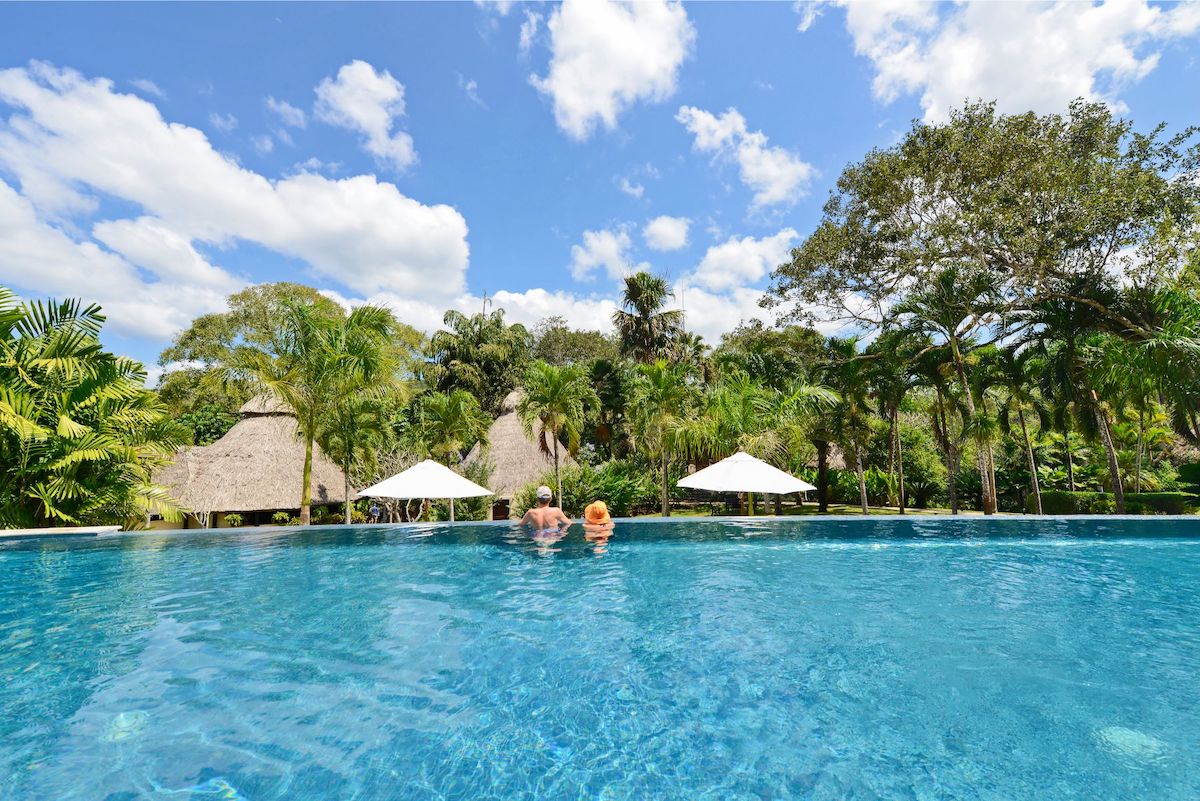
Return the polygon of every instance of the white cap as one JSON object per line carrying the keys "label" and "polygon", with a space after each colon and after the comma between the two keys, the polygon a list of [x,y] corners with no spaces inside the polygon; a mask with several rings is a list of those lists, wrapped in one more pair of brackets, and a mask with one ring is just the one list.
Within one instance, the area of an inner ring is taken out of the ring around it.
{"label": "white cap", "polygon": [[542,485],[537,488],[536,493],[536,497],[539,499],[549,499],[553,497],[553,494],[551,490],[548,486]]}

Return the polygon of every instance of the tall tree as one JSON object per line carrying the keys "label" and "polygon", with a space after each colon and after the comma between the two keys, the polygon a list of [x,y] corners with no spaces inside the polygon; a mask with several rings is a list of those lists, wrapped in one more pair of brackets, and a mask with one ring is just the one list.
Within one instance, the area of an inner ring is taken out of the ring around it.
{"label": "tall tree", "polygon": [[325,417],[356,388],[370,386],[380,380],[391,380],[388,354],[396,322],[389,311],[375,306],[362,306],[341,317],[331,316],[316,303],[284,302],[278,324],[279,330],[265,347],[239,345],[234,348],[227,362],[231,379],[252,382],[269,391],[293,409],[306,450],[299,501],[301,525],[307,525],[311,518],[311,482],[313,446]]}
{"label": "tall tree", "polygon": [[671,295],[666,279],[644,272],[640,272],[625,277],[622,298],[622,308],[613,313],[613,322],[618,334],[621,353],[643,364],[650,364],[661,358],[667,358],[672,341],[683,331],[683,311],[664,309]]}
{"label": "tall tree", "polygon": [[828,340],[828,350],[834,362],[831,372],[831,385],[840,397],[840,402],[834,411],[832,432],[848,457],[853,459],[859,488],[861,512],[865,515],[869,513],[864,466],[864,456],[870,436],[870,418],[868,362],[858,353],[859,341],[857,337],[833,338]]}
{"label": "tall tree", "polygon": [[533,339],[523,325],[506,323],[503,309],[488,311],[469,316],[453,310],[447,312],[443,321],[445,328],[433,334],[430,340],[429,362],[424,369],[424,381],[438,392],[449,392],[455,389],[465,390],[477,398],[482,409],[493,416],[498,414],[504,397],[516,387],[532,351]]}
{"label": "tall tree", "polygon": [[[416,403],[416,415],[419,425],[417,435],[432,456],[450,467],[459,460],[477,441],[486,445],[491,419],[471,393],[461,389],[455,389],[448,392],[434,392],[420,397]],[[452,498],[450,504],[451,516],[455,512]]]}
{"label": "tall tree", "polygon": [[1027,413],[1035,414],[1043,431],[1049,420],[1049,411],[1037,393],[1037,376],[1043,365],[1033,351],[1009,348],[1001,352],[997,365],[999,377],[1007,394],[1000,410],[999,421],[1002,429],[1006,434],[1012,431],[1011,419],[1014,411],[1018,422],[1028,466],[1035,514],[1042,515],[1043,511],[1037,461],[1027,419]]}
{"label": "tall tree", "polygon": [[681,421],[688,415],[692,390],[688,382],[688,372],[684,366],[660,360],[652,364],[640,364],[633,383],[630,411],[634,441],[652,462],[657,463],[660,469],[661,511],[664,516],[670,516],[669,489],[669,465],[678,448],[677,433]]}
{"label": "tall tree", "polygon": [[949,267],[931,277],[929,282],[908,295],[894,310],[906,330],[939,338],[948,350],[951,363],[959,380],[968,417],[967,426],[973,433],[981,482],[984,514],[993,514],[996,510],[996,494],[993,479],[994,467],[987,415],[977,408],[976,398],[967,374],[967,349],[975,345],[974,338],[981,333],[988,333],[989,325],[997,322],[998,303],[993,278],[988,274],[972,268]]}
{"label": "tall tree", "polygon": [[588,416],[596,413],[600,402],[583,369],[574,365],[556,367],[543,362],[535,362],[526,373],[523,383],[523,397],[517,409],[528,437],[536,434],[541,452],[553,457],[557,496],[561,503],[562,491],[560,468],[560,442],[565,435],[567,451],[573,454],[578,450],[583,427]]}

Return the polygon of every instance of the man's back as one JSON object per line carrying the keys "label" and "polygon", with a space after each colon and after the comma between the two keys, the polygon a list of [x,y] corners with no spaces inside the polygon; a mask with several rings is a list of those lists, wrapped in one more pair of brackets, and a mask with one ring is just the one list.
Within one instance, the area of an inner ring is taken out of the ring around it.
{"label": "man's back", "polygon": [[561,523],[569,523],[570,519],[566,517],[561,508],[553,506],[538,506],[529,509],[523,518],[523,522],[530,524],[539,529],[557,528]]}

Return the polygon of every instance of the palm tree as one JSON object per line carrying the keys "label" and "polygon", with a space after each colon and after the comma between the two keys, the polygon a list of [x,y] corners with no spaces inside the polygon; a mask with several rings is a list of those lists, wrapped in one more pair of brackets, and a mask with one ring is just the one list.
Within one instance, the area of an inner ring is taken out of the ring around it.
{"label": "palm tree", "polygon": [[636,444],[653,461],[658,463],[661,471],[661,509],[664,516],[670,515],[668,475],[670,460],[677,448],[677,430],[681,421],[686,417],[692,391],[687,381],[687,370],[681,366],[660,360],[652,364],[639,365],[633,385],[630,407],[633,436]]}
{"label": "palm tree", "polygon": [[1011,348],[1001,351],[997,366],[1001,384],[1008,393],[1000,409],[999,420],[1002,432],[1011,434],[1011,416],[1014,411],[1018,420],[1031,478],[1031,488],[1034,499],[1035,514],[1042,515],[1043,511],[1037,461],[1026,418],[1026,412],[1032,412],[1037,415],[1043,432],[1047,427],[1050,412],[1036,392],[1037,378],[1042,366],[1033,351]]}
{"label": "palm tree", "polygon": [[900,426],[900,410],[906,396],[917,384],[918,377],[913,368],[913,361],[919,353],[930,346],[927,338],[914,336],[904,331],[890,331],[883,334],[867,348],[866,353],[872,360],[868,367],[868,381],[876,398],[881,416],[889,422],[889,458],[896,481],[898,508],[899,513],[903,515],[906,509],[902,440]]}
{"label": "palm tree", "polygon": [[621,309],[613,313],[613,322],[618,334],[621,353],[643,364],[650,364],[660,358],[665,358],[672,343],[683,329],[683,312],[679,310],[663,310],[670,295],[669,288],[665,279],[646,272],[639,272],[625,278]]}
{"label": "palm tree", "polygon": [[445,328],[433,334],[429,343],[431,359],[424,369],[426,383],[437,391],[445,392],[462,388],[474,395],[488,414],[497,415],[504,397],[518,384],[523,365],[529,360],[533,347],[533,337],[523,325],[506,323],[503,308],[487,312],[486,305],[483,312],[469,316],[454,310],[446,312],[443,321]]}
{"label": "palm tree", "polygon": [[869,391],[867,361],[858,354],[859,339],[855,336],[845,338],[832,337],[828,340],[827,349],[834,363],[830,383],[841,399],[834,412],[832,424],[832,432],[848,456],[853,456],[859,486],[861,510],[864,515],[869,514],[863,458],[870,436],[868,395]]}
{"label": "palm tree", "polygon": [[19,303],[12,291],[0,286],[0,527],[116,523],[134,527],[154,509],[170,520],[182,518],[165,489],[152,483],[152,471],[167,464],[176,447],[187,442],[187,431],[171,422],[156,394],[143,388],[146,373],[140,363],[103,351],[98,336],[105,319],[97,305],[84,306],[78,301]]}
{"label": "palm tree", "polygon": [[588,417],[595,414],[600,404],[599,398],[589,382],[588,376],[581,367],[573,365],[557,367],[539,361],[530,366],[523,381],[524,394],[517,409],[527,435],[533,437],[536,425],[539,445],[543,453],[553,456],[557,496],[561,504],[562,494],[559,448],[561,436],[566,435],[566,446],[569,453],[575,453],[578,449],[583,426]]}
{"label": "palm tree", "polygon": [[993,514],[996,510],[996,495],[992,480],[993,468],[991,446],[984,436],[988,428],[986,421],[978,417],[975,399],[966,372],[965,350],[969,348],[974,334],[986,328],[993,319],[999,304],[996,299],[993,278],[986,272],[950,267],[936,274],[929,285],[917,289],[895,308],[895,314],[908,318],[909,330],[943,338],[948,348],[952,363],[961,385],[963,400],[969,417],[968,428],[975,433],[984,513]]}
{"label": "palm tree", "polygon": [[[449,466],[460,460],[461,455],[478,441],[486,445],[491,419],[481,408],[475,397],[465,390],[456,389],[449,392],[434,392],[421,397],[417,402],[416,416],[420,429],[417,435],[430,454]],[[454,515],[454,501],[450,498],[450,514]]]}
{"label": "palm tree", "polygon": [[332,316],[312,304],[290,302],[284,304],[277,343],[268,350],[248,345],[235,347],[226,367],[232,379],[253,379],[293,409],[305,447],[305,457],[300,498],[300,524],[307,525],[311,519],[311,478],[314,443],[325,420],[347,396],[382,379],[390,380],[388,347],[396,322],[388,310],[374,306],[359,306],[345,317]]}

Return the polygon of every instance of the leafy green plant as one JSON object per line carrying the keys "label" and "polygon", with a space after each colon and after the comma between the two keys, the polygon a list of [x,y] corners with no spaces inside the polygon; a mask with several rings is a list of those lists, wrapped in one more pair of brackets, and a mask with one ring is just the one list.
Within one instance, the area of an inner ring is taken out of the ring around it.
{"label": "leafy green plant", "polygon": [[272,521],[275,525],[284,526],[289,525],[292,517],[287,511],[277,511],[272,516]]}
{"label": "leafy green plant", "polygon": [[229,527],[241,527],[244,521],[242,515],[238,513],[229,513],[224,516],[224,522]]}
{"label": "leafy green plant", "polygon": [[105,318],[97,305],[85,306],[77,300],[19,303],[13,292],[0,286],[0,527],[107,524],[139,526],[152,511],[174,522],[183,518],[165,489],[153,483],[152,471],[167,464],[176,447],[186,442],[187,432],[172,422],[158,396],[143,387],[146,374],[141,363],[103,351],[98,336]]}

